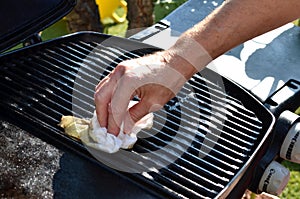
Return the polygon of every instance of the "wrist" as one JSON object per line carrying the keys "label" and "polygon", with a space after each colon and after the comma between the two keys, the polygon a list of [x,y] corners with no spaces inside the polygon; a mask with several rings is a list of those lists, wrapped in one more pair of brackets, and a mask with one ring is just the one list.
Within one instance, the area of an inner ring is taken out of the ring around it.
{"label": "wrist", "polygon": [[175,70],[183,76],[186,80],[186,81],[192,77],[198,70],[188,61],[179,53],[173,50],[166,50],[163,54],[164,59],[168,66]]}
{"label": "wrist", "polygon": [[186,35],[184,36],[179,38],[177,42],[170,48],[166,51],[169,55],[169,60],[171,67],[172,67],[183,74],[187,79],[191,78],[194,74],[202,70],[208,63],[212,61],[212,59],[208,52],[205,50],[203,46],[191,37],[190,37]]}

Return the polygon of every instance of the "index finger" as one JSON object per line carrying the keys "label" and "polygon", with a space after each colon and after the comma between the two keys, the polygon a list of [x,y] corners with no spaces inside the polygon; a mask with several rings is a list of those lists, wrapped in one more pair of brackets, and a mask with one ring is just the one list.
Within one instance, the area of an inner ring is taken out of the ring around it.
{"label": "index finger", "polygon": [[97,86],[94,96],[95,105],[95,109],[98,121],[101,127],[107,127],[108,109],[108,104],[110,103],[111,99],[112,92],[114,85],[107,83],[110,81],[108,80],[104,80],[107,82],[102,82],[98,83],[103,85],[100,86]]}
{"label": "index finger", "polygon": [[101,127],[107,127],[108,125],[108,115],[109,104],[111,103],[111,99],[118,81],[121,77],[124,72],[124,69],[123,71],[121,66],[119,70],[118,67],[114,70],[107,76],[101,81],[99,83],[96,87],[95,94],[94,93],[95,108],[97,116],[98,121]]}
{"label": "index finger", "polygon": [[115,90],[112,97],[111,102],[108,113],[108,132],[109,132],[115,135],[118,135],[123,121],[128,110],[128,106],[131,99],[135,91],[135,88],[133,87],[132,80],[128,78],[124,75],[118,82]]}

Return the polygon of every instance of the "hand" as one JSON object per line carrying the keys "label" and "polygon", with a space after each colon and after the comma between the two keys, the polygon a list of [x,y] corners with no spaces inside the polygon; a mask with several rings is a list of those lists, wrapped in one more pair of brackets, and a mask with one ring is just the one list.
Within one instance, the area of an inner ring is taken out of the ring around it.
{"label": "hand", "polygon": [[[186,80],[190,78],[194,73],[201,70],[211,61],[236,46],[252,38],[299,18],[300,0],[283,1],[265,0],[264,1],[258,0],[246,1],[233,0],[226,1],[203,20],[184,33],[170,49],[144,57],[123,62],[118,65],[112,73],[101,81],[96,88],[95,97],[96,110],[99,122],[102,127],[107,127],[109,132],[117,135],[123,120],[125,133],[128,133],[136,121],[149,112],[157,110],[161,107],[178,92]],[[140,102],[128,110],[127,107],[134,95],[140,97]]]}
{"label": "hand", "polygon": [[[122,62],[106,77],[96,86],[95,97],[96,112],[100,126],[107,127],[109,132],[117,136],[119,134],[121,123],[124,122],[124,132],[128,134],[137,121],[150,112],[156,111],[163,107],[163,105],[173,98],[190,76],[196,72],[194,68],[190,68],[189,76],[185,68],[183,73],[179,72],[178,68],[188,64],[182,59],[177,58],[167,51],[164,51],[143,57]],[[135,96],[139,98],[139,102],[128,110],[129,101]]]}

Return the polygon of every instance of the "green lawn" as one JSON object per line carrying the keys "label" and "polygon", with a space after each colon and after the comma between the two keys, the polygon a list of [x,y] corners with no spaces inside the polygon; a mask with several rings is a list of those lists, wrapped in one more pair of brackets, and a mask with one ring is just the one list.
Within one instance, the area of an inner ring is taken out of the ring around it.
{"label": "green lawn", "polygon": [[290,179],[288,185],[281,195],[279,197],[281,198],[292,199],[296,198],[295,199],[300,197],[300,165],[295,163],[287,162],[289,161],[285,161],[284,160],[283,165],[289,169],[291,174]]}
{"label": "green lawn", "polygon": [[69,34],[69,33],[66,20],[65,19],[61,19],[61,20],[57,22],[48,28],[43,31],[41,36],[43,41],[48,40],[50,39],[59,37],[64,35]]}
{"label": "green lawn", "polygon": [[155,22],[157,22],[165,17],[171,12],[176,9],[176,8],[188,0],[157,0],[157,2],[155,4],[154,10]]}

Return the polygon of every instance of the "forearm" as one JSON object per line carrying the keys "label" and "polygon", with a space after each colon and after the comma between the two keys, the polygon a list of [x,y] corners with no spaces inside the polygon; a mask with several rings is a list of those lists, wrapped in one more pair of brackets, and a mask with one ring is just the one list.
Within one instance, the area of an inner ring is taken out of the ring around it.
{"label": "forearm", "polygon": [[[122,123],[124,120],[124,128],[127,133],[132,129],[133,125],[149,112],[157,110],[175,95],[182,86],[193,74],[202,69],[211,61],[222,54],[239,44],[254,37],[280,26],[299,17],[300,11],[300,0],[228,0],[204,20],[183,34],[170,49],[147,56],[136,59],[128,60],[119,64],[112,73],[101,81],[96,88],[95,97],[96,111],[100,126],[108,128],[108,132],[118,135]],[[132,96],[137,96],[141,99],[138,104],[128,110],[128,104]]]}
{"label": "forearm", "polygon": [[[300,0],[288,0],[284,1],[280,0],[229,0],[225,2],[205,19],[183,34],[178,40],[175,45],[168,50],[178,61],[178,54],[182,61],[190,64],[185,64],[185,68],[182,64],[175,66],[177,70],[183,71],[187,74],[185,78],[189,78],[194,72],[202,69],[212,60],[223,54],[234,47],[248,40],[285,24],[299,17],[300,17]],[[176,60],[175,65],[179,62]]]}

